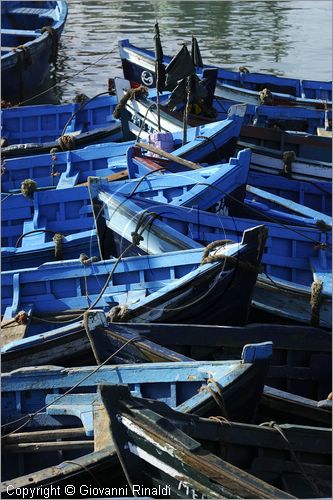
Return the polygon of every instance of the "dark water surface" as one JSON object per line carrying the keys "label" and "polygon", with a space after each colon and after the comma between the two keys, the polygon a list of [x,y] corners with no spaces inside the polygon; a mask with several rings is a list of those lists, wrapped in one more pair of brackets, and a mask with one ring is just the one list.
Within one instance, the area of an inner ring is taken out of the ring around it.
{"label": "dark water surface", "polygon": [[[265,72],[307,79],[330,80],[332,69],[331,57],[332,34],[332,5],[330,0],[303,0],[257,1],[253,0],[215,1],[169,1],[163,0],[147,1],[75,0],[69,0],[69,14],[61,40],[57,68],[53,73],[53,82],[60,82],[55,93],[60,101],[71,101],[77,92],[83,92],[90,97],[104,90],[109,77],[122,76],[117,44],[118,39],[128,38],[140,47],[153,48],[153,27],[156,18],[159,22],[164,54],[174,55],[184,41],[190,43],[192,34],[198,38],[204,63],[217,65],[236,70],[245,65],[252,71]],[[62,80],[86,69],[67,83]],[[99,57],[104,57],[96,64],[91,66]]]}

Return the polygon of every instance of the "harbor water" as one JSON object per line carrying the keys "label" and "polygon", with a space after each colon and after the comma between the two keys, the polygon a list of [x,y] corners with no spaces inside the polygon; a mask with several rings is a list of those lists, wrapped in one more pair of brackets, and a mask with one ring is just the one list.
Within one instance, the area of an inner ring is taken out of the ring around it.
{"label": "harbor water", "polygon": [[53,98],[60,102],[71,101],[76,93],[84,93],[90,97],[104,90],[109,78],[122,75],[117,44],[118,39],[129,38],[131,42],[140,47],[153,48],[153,29],[156,18],[159,23],[163,50],[166,55],[175,55],[183,42],[190,44],[192,35],[197,36],[204,64],[217,64],[228,69],[236,70],[241,66],[245,66],[252,72],[265,72],[305,79],[330,80],[332,69],[331,45],[332,5],[330,0],[302,1],[297,0],[263,1],[246,0],[242,1],[123,1],[101,0],[70,0],[68,17],[60,43],[57,67],[52,73],[51,85],[58,82]]}

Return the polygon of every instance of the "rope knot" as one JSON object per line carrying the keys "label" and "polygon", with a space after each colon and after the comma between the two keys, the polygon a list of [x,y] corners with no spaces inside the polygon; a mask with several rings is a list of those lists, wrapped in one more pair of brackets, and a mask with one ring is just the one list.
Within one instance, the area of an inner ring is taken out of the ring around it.
{"label": "rope knot", "polygon": [[89,97],[83,93],[78,93],[75,95],[74,102],[75,103],[82,103],[90,99],[89,98]]}
{"label": "rope knot", "polygon": [[63,248],[62,241],[64,237],[64,235],[60,233],[55,233],[54,237],[53,235],[53,240],[55,244],[55,258],[58,260],[62,260],[63,258]]}
{"label": "rope knot", "polygon": [[321,280],[316,280],[312,283],[311,288],[311,297],[310,301],[311,309],[311,318],[310,322],[311,326],[319,326],[320,322],[320,311],[322,295],[323,283]]}
{"label": "rope knot", "polygon": [[92,264],[94,262],[98,262],[100,259],[96,256],[89,257],[85,254],[81,253],[79,259],[81,264],[85,266],[88,265]]}
{"label": "rope knot", "polygon": [[16,314],[14,319],[16,323],[17,323],[20,325],[26,325],[28,321],[29,316],[27,312],[23,310],[21,310]]}
{"label": "rope knot", "polygon": [[288,178],[290,178],[292,173],[292,162],[295,161],[296,157],[296,155],[294,151],[285,151],[284,153],[283,151],[282,157],[283,163],[284,161],[283,174]]}
{"label": "rope knot", "polygon": [[119,305],[117,306],[113,306],[108,315],[108,318],[109,322],[123,322],[126,316],[128,309],[129,308],[125,305]]}
{"label": "rope knot", "polygon": [[18,64],[23,64],[23,67],[26,68],[32,64],[32,60],[30,52],[28,47],[24,45],[20,45],[12,49],[15,53],[18,49],[22,52],[18,52]]}
{"label": "rope knot", "polygon": [[247,67],[243,66],[242,66],[240,67],[239,68],[239,72],[242,73],[246,74],[250,73],[249,69]]}
{"label": "rope knot", "polygon": [[212,262],[219,260],[225,260],[226,256],[220,255],[210,255],[210,252],[220,247],[230,243],[234,243],[234,241],[226,239],[222,239],[224,240],[217,240],[207,245],[204,251],[200,265],[203,265],[207,263]]}
{"label": "rope knot", "polygon": [[71,150],[75,148],[75,139],[73,136],[69,135],[63,135],[58,138],[58,142],[62,151],[66,151]]}
{"label": "rope knot", "polygon": [[322,220],[317,220],[316,223],[316,225],[321,231],[326,232],[331,231],[331,227],[328,225]]}
{"label": "rope knot", "polygon": [[25,197],[29,198],[33,198],[33,195],[34,193],[37,189],[37,184],[34,180],[30,179],[25,179],[21,184],[21,192]]}
{"label": "rope knot", "polygon": [[57,58],[58,50],[58,37],[57,33],[54,28],[50,26],[46,26],[41,28],[41,32],[42,34],[46,32],[48,33],[51,38],[51,51],[50,55],[49,62],[55,63]]}
{"label": "rope knot", "polygon": [[268,88],[265,88],[259,92],[259,97],[260,103],[265,105],[269,105],[273,104],[274,101],[273,96],[271,92]]}
{"label": "rope knot", "polygon": [[140,242],[144,240],[143,236],[138,233],[135,231],[131,233],[132,241],[132,242],[135,246],[139,246]]}
{"label": "rope knot", "polygon": [[129,89],[119,101],[113,113],[113,117],[117,119],[121,118],[121,111],[125,108],[126,104],[129,99],[134,99],[135,101],[137,97],[144,97],[148,96],[148,89],[145,85],[141,85],[138,87],[133,89]]}

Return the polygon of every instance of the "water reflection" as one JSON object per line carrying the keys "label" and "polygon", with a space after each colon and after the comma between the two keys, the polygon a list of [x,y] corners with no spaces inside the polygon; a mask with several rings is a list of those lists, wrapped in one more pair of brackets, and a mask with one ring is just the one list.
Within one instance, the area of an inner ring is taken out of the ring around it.
{"label": "water reflection", "polygon": [[[67,23],[62,37],[55,80],[61,80],[83,69],[88,68],[70,82],[59,86],[57,93],[59,99],[71,100],[78,91],[93,95],[103,90],[109,76],[121,76],[121,71],[117,45],[117,39],[126,38],[143,47],[153,48],[153,27],[156,17],[159,22],[164,53],[174,55],[183,41],[190,43],[191,35],[195,34],[198,38],[204,63],[215,64],[232,69],[245,65],[251,70],[304,78],[331,79],[331,1],[319,0],[315,2],[291,1],[162,1],[70,0]],[[104,54],[106,58],[90,68],[89,65]]]}

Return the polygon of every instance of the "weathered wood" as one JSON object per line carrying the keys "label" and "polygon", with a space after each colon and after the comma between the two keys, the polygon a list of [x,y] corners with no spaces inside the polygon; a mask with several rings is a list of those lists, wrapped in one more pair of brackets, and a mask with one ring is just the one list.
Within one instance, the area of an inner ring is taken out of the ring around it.
{"label": "weathered wood", "polygon": [[[126,169],[122,171],[108,176],[104,177],[108,182],[112,182],[121,180],[128,179],[128,170]],[[86,181],[86,182],[78,184],[77,183],[75,187],[86,186],[88,186],[88,182],[90,181]]]}
{"label": "weathered wood", "polygon": [[1,328],[0,347],[2,347],[10,342],[23,339],[26,335],[26,333],[30,323],[30,319],[28,317],[27,323],[22,325],[19,324],[11,320],[1,321]]}
{"label": "weathered wood", "polygon": [[137,145],[138,146],[149,151],[157,154],[170,160],[192,169],[197,169],[202,168],[202,166],[196,163],[189,161],[162,150],[162,149],[156,147],[149,144],[138,142]]}
{"label": "weathered wood", "polygon": [[99,451],[109,446],[113,446],[113,441],[110,429],[110,421],[104,405],[96,403],[93,406],[94,435],[94,451]]}
{"label": "weathered wood", "polygon": [[83,427],[81,428],[57,429],[52,429],[44,431],[43,430],[17,433],[11,434],[2,438],[2,445],[4,446],[17,443],[21,443],[50,441],[57,439],[80,438],[85,437],[85,431]]}
{"label": "weathered wood", "polygon": [[68,450],[77,450],[93,448],[94,443],[93,440],[85,440],[79,441],[67,441],[59,442],[61,441],[49,442],[42,442],[22,443],[18,443],[6,445],[3,446],[3,451],[10,453],[31,453],[48,452]]}

